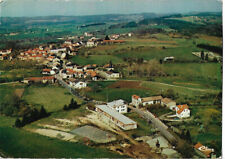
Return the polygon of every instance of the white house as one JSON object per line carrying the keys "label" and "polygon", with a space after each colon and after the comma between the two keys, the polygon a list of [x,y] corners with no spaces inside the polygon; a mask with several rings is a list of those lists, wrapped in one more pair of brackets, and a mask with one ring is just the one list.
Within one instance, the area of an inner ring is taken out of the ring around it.
{"label": "white house", "polygon": [[106,73],[105,71],[106,79],[116,79],[120,78],[120,74],[116,72],[111,71],[107,71]]}
{"label": "white house", "polygon": [[80,89],[85,88],[87,87],[87,83],[85,82],[79,81],[81,82],[73,83],[73,87],[76,89]]}
{"label": "white house", "polygon": [[189,108],[187,104],[183,104],[185,105],[178,105],[176,108],[176,116],[179,118],[186,118],[190,117],[190,112]]}
{"label": "white house", "polygon": [[113,109],[112,109],[105,105],[96,105],[96,111],[97,111],[104,122],[110,121],[112,123],[108,123],[110,124],[113,123],[119,127],[125,130],[127,130],[136,129],[137,127],[137,123],[134,121],[130,119],[122,114],[119,113]]}
{"label": "white house", "polygon": [[140,97],[136,95],[132,95],[132,104],[137,107],[142,103],[141,98]]}
{"label": "white house", "polygon": [[127,105],[124,100],[120,99],[121,100],[117,100],[107,103],[107,106],[115,110],[120,113],[127,113]]}
{"label": "white house", "polygon": [[89,41],[86,43],[86,47],[93,47],[98,45],[93,41]]}
{"label": "white house", "polygon": [[176,102],[171,99],[167,98],[163,98],[161,101],[161,104],[164,106],[168,107],[170,109],[175,111],[176,107]]}

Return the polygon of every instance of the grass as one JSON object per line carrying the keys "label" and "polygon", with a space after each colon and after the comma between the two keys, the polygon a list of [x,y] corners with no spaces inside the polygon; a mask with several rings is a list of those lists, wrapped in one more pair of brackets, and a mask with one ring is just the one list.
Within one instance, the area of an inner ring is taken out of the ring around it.
{"label": "grass", "polygon": [[68,142],[50,138],[36,134],[31,133],[23,130],[9,127],[0,127],[0,141],[1,143],[0,148],[6,156],[14,157],[19,158],[17,157],[28,158],[65,158],[63,157],[70,158],[76,158],[80,157],[85,158],[102,157],[100,158],[108,157],[117,158],[123,156],[121,156],[102,148],[94,148],[81,144]]}
{"label": "grass", "polygon": [[103,65],[107,63],[109,63],[110,59],[114,64],[118,64],[123,62],[122,59],[119,58],[111,55],[92,55],[87,58],[83,56],[76,56],[72,58],[72,61],[80,65],[94,64]]}
{"label": "grass", "polygon": [[4,98],[8,95],[12,95],[15,91],[17,89],[24,88],[24,85],[19,83],[17,84],[3,84],[5,85],[1,84],[0,85],[0,105],[4,100]]}
{"label": "grass", "polygon": [[26,89],[24,93],[23,99],[27,101],[28,103],[33,104],[37,104],[44,105],[44,106],[48,112],[52,112],[57,111],[62,109],[65,104],[69,104],[72,98],[73,98],[79,103],[77,104],[81,104],[82,101],[76,97],[71,95],[65,88],[54,85],[52,85],[47,86],[31,86],[27,88]]}
{"label": "grass", "polygon": [[[212,106],[192,106],[191,109],[191,115],[195,117],[195,118],[199,117],[198,122],[201,124],[197,125],[196,123],[191,123],[187,125],[185,125],[185,128],[190,130],[191,135],[193,143],[201,142],[204,146],[205,145],[215,149],[216,151],[217,156],[219,156],[221,154],[222,134],[222,129],[221,125],[222,117],[222,109],[216,106]],[[203,130],[202,132],[200,128],[201,126],[199,125],[203,125]]]}
{"label": "grass", "polygon": [[126,116],[137,122],[138,128],[136,129],[127,131],[128,134],[132,136],[139,137],[144,136],[148,136],[152,135],[152,133],[151,128],[152,128],[150,124],[148,124],[146,120],[141,118],[137,113],[136,113],[130,112],[132,113],[127,113]]}
{"label": "grass", "polygon": [[[106,101],[110,101],[118,99],[122,99],[128,101],[126,102],[131,102],[131,96],[135,94],[141,96],[141,97],[145,97],[163,94],[165,92],[169,89],[173,89],[173,90],[176,96],[177,94],[176,102],[179,103],[203,104],[213,104],[215,96],[216,95],[220,92],[220,90],[208,89],[189,88],[187,87],[176,87],[168,85],[155,82],[147,81],[144,81],[140,82],[140,87],[135,87],[131,85],[130,84],[130,88],[124,87],[119,87],[117,88],[111,87],[117,83],[113,82],[94,82],[90,83],[91,90],[86,91],[83,93],[87,94],[87,96],[92,98],[96,100]],[[202,99],[201,96],[207,96],[205,95],[209,96],[205,99]],[[126,83],[126,80],[122,82]]]}
{"label": "grass", "polygon": [[204,88],[217,89],[221,89],[222,85],[222,81],[221,64],[217,63],[173,63],[169,64],[163,64],[164,73],[165,72],[170,75],[167,77],[162,77],[156,78],[156,81],[172,84],[176,85],[192,87],[193,88]]}

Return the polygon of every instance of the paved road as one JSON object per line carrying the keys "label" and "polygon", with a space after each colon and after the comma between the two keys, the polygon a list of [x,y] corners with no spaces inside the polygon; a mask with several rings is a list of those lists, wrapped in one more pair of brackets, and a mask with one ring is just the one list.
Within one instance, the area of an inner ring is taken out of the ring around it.
{"label": "paved road", "polygon": [[166,137],[169,142],[173,145],[177,142],[176,138],[168,131],[168,127],[162,122],[157,118],[150,112],[149,111],[145,111],[135,108],[131,106],[128,107],[137,113],[149,122],[151,122],[161,133],[164,137]]}

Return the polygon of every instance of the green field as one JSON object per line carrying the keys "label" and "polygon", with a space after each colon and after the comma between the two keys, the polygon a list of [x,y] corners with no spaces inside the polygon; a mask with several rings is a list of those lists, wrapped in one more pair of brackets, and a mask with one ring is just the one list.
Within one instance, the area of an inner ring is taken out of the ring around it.
{"label": "green field", "polygon": [[110,157],[114,158],[123,157],[107,150],[102,148],[94,148],[81,144],[68,142],[50,138],[36,134],[28,132],[22,129],[12,128],[11,126],[14,122],[15,119],[0,116],[0,140],[1,144],[0,146],[0,150],[5,156],[9,157],[36,158],[76,158],[80,157],[85,158],[91,158],[95,157],[99,158]]}
{"label": "green field", "polygon": [[65,88],[59,86],[53,85],[49,85],[51,86],[31,86],[27,88],[26,89],[23,98],[25,100],[29,103],[32,104],[39,104],[44,106],[48,112],[52,112],[60,110],[62,110],[62,109],[65,104],[69,104],[72,98],[73,98],[79,103],[77,104],[81,104],[82,101],[76,97],[71,95]]}
{"label": "green field", "polygon": [[[221,90],[206,89],[192,88],[181,86],[177,86],[169,85],[161,83],[148,81],[142,81],[136,82],[138,81],[133,81],[140,85],[140,87],[136,87],[136,85],[129,85],[116,88],[117,87],[110,87],[116,82],[94,82],[89,85],[93,90],[88,91],[84,92],[90,97],[97,100],[107,101],[107,98],[109,102],[110,101],[118,99],[123,99],[127,101],[127,102],[131,102],[131,96],[135,94],[144,97],[158,95],[165,93],[168,89],[172,89],[177,96],[178,96],[176,100],[178,104],[179,103],[184,103],[186,102],[194,104],[201,102],[203,104],[212,104],[215,97],[219,92]],[[205,99],[200,98],[201,96],[205,96],[208,95],[209,97]],[[122,82],[126,83],[126,80]],[[103,83],[107,83],[108,84],[103,84]]]}
{"label": "green field", "polygon": [[42,76],[41,71],[40,69],[11,69],[13,70],[6,71],[2,71],[0,75],[0,82],[6,82],[17,81],[21,81],[25,78],[30,77],[38,77]]}
{"label": "green field", "polygon": [[222,85],[222,81],[221,64],[217,63],[173,63],[169,64],[163,64],[163,71],[169,75],[166,77],[159,77],[154,80],[157,81],[172,84],[181,86],[185,86],[195,88],[206,88],[217,89],[221,89]]}
{"label": "green field", "polygon": [[123,62],[122,59],[119,58],[111,55],[90,55],[92,56],[88,56],[88,58],[81,56],[76,56],[72,58],[72,61],[80,65],[94,64],[103,65],[107,63],[109,63],[110,59],[114,64],[118,64]]}

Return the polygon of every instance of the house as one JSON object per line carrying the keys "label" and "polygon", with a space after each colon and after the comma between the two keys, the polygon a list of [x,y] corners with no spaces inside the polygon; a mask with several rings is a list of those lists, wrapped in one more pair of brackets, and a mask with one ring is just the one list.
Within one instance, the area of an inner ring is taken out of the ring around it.
{"label": "house", "polygon": [[25,78],[23,81],[23,83],[28,83],[26,84],[31,83],[54,83],[55,81],[55,77],[53,76],[46,76],[42,77],[35,77]]}
{"label": "house", "polygon": [[114,70],[114,68],[111,64],[107,64],[102,67],[108,71],[110,71]]}
{"label": "house", "polygon": [[98,46],[96,45],[98,44],[93,41],[89,41],[86,43],[86,47],[93,47]]}
{"label": "house", "polygon": [[132,104],[137,107],[139,107],[139,106],[142,102],[140,97],[136,95],[132,95]]}
{"label": "house", "polygon": [[107,106],[115,110],[120,113],[127,113],[127,105],[124,100],[120,99],[121,100],[117,100],[107,103]]}
{"label": "house", "polygon": [[83,67],[79,66],[76,67],[75,66],[73,70],[77,72],[83,72]]}
{"label": "house", "polygon": [[105,122],[108,120],[124,130],[129,130],[138,128],[137,127],[137,123],[134,121],[130,119],[122,114],[119,113],[113,109],[112,109],[106,105],[97,105],[96,107],[96,111],[100,113],[99,114]]}
{"label": "house", "polygon": [[161,104],[161,100],[163,99],[162,96],[152,96],[154,97],[149,97],[141,98],[141,99],[143,106],[154,104]]}
{"label": "house", "polygon": [[186,118],[190,117],[190,112],[189,108],[187,104],[183,104],[185,105],[178,105],[176,108],[176,114],[178,118]]}
{"label": "house", "polygon": [[47,75],[49,75],[51,71],[51,69],[43,69],[42,72],[42,74]]}
{"label": "house", "polygon": [[144,106],[154,104],[161,104],[161,102],[163,98],[162,96],[156,96],[150,97],[140,98],[139,96],[135,95],[133,95],[132,98],[132,104],[137,107],[141,104]]}
{"label": "house", "polygon": [[116,79],[120,78],[120,74],[118,72],[112,71],[105,71],[107,72],[102,71],[98,71],[99,75],[108,80],[115,79]]}
{"label": "house", "polygon": [[93,36],[93,34],[86,32],[85,31],[84,36],[88,37]]}
{"label": "house", "polygon": [[170,109],[175,111],[176,107],[176,102],[171,99],[167,98],[163,98],[161,102],[162,105],[168,107]]}
{"label": "house", "polygon": [[211,149],[205,146],[200,143],[197,143],[194,147],[196,152],[203,157],[210,158],[211,156],[214,151],[214,149]]}
{"label": "house", "polygon": [[86,71],[87,75],[89,75],[93,81],[97,81],[100,77],[97,75],[96,71],[87,71],[87,73]]}
{"label": "house", "polygon": [[79,89],[86,88],[87,87],[87,83],[85,82],[80,81],[78,82],[72,84],[72,85],[75,89]]}

